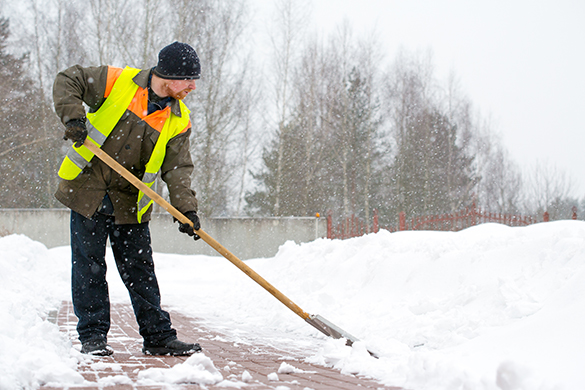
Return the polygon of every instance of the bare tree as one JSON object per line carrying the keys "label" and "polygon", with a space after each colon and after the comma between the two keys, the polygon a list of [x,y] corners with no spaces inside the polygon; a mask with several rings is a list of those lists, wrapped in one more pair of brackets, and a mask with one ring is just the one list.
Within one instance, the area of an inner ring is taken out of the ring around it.
{"label": "bare tree", "polygon": [[425,109],[431,106],[434,88],[432,57],[429,52],[424,56],[416,56],[402,49],[398,54],[387,74],[384,89],[384,105],[386,109],[392,140],[392,145],[395,152],[393,166],[388,182],[389,192],[388,197],[389,201],[384,208],[387,214],[397,215],[401,211],[406,211],[410,209],[409,203],[412,195],[405,191],[409,178],[401,174],[406,171],[413,158],[408,153],[409,143],[408,139],[409,129],[416,125],[416,119],[421,117]]}
{"label": "bare tree", "polygon": [[245,99],[249,104],[244,106],[241,113],[243,117],[243,124],[241,133],[240,154],[239,164],[240,169],[239,184],[237,188],[235,212],[235,216],[240,216],[244,206],[243,203],[245,198],[247,179],[250,167],[250,161],[253,157],[259,145],[257,134],[253,130],[257,122],[257,117],[252,109],[258,105],[259,97],[259,90],[250,88],[245,91],[247,98]]}
{"label": "bare tree", "polygon": [[53,113],[51,101],[52,91],[52,84],[54,76],[71,58],[82,58],[85,54],[79,43],[78,29],[80,25],[78,9],[76,5],[67,4],[64,0],[53,0],[49,3],[34,0],[30,0],[22,5],[27,8],[27,16],[33,19],[33,23],[21,23],[19,19],[20,14],[14,14],[17,28],[15,41],[20,44],[15,48],[23,47],[28,49],[26,67],[27,73],[36,81],[35,87],[38,92],[37,101],[34,108],[35,128],[35,146],[27,149],[27,154],[35,150],[39,151],[39,169],[48,174],[38,187],[43,188],[42,205],[57,205],[52,195],[57,185],[57,177],[52,173],[62,156],[59,146],[60,136],[62,128]]}
{"label": "bare tree", "polygon": [[[47,114],[50,110],[46,105],[46,101],[38,86],[26,72],[30,70],[28,56],[15,56],[6,49],[10,32],[8,19],[0,18],[0,74],[0,94],[3,100],[0,111],[0,180],[3,184],[0,194],[0,207],[50,207],[56,203],[52,196],[53,189],[51,178],[55,152],[58,148],[55,141],[54,127],[55,121],[51,122]],[[33,116],[25,114],[32,112]]]}
{"label": "bare tree", "polygon": [[472,119],[476,122],[474,134],[470,146],[471,153],[475,156],[474,163],[478,173],[478,184],[476,190],[476,197],[478,204],[492,212],[509,213],[521,212],[524,193],[523,177],[519,168],[502,144],[501,137],[492,130],[492,125],[489,119]]}
{"label": "bare tree", "polygon": [[[164,6],[154,0],[25,0],[26,13],[12,11],[16,29],[12,50],[28,59],[21,64],[35,82],[35,90],[44,100],[35,103],[34,133],[12,134],[7,138],[0,157],[26,158],[12,153],[32,145],[42,145],[44,166],[31,168],[46,171],[62,153],[58,146],[45,145],[43,139],[60,140],[61,125],[55,123],[50,104],[51,86],[56,72],[74,64],[148,67],[155,64],[158,51],[173,40],[190,43],[198,50],[203,70],[197,92],[187,97],[192,113],[192,150],[197,169],[193,176],[203,214],[209,216],[241,211],[244,192],[249,182],[248,167],[256,163],[255,148],[263,139],[258,120],[261,116],[276,135],[265,150],[267,187],[261,203],[270,204],[269,215],[297,214],[306,215],[329,205],[346,214],[363,212],[367,220],[372,206],[390,213],[407,210],[415,194],[408,192],[409,181],[422,177],[427,181],[421,191],[429,193],[438,185],[430,168],[434,161],[428,156],[419,156],[429,169],[403,174],[413,167],[413,128],[427,142],[421,150],[429,150],[438,133],[445,137],[443,175],[451,203],[447,208],[453,210],[461,202],[453,193],[467,194],[474,190],[479,203],[495,211],[513,212],[521,208],[550,210],[568,199],[564,175],[538,166],[526,181],[486,121],[475,111],[453,74],[443,86],[435,80],[432,53],[399,53],[383,84],[378,81],[379,56],[375,41],[356,41],[347,22],[327,42],[317,37],[306,45],[304,38],[309,26],[309,0],[277,0],[269,34],[272,45],[270,65],[261,71],[254,67],[248,29],[248,0],[223,1],[219,0],[163,0]],[[473,157],[474,176],[463,186],[456,170],[468,164],[462,156]],[[56,175],[49,175],[52,179],[41,182],[47,195],[56,184]],[[270,81],[269,91],[275,95],[260,93],[258,81]],[[383,125],[377,112],[379,103],[385,119]],[[259,108],[261,99],[273,109]],[[379,132],[389,130],[391,136],[386,138]],[[380,88],[385,100],[379,102]],[[249,77],[259,73],[266,77]]]}
{"label": "bare tree", "polygon": [[365,218],[369,227],[370,215],[370,199],[374,199],[378,191],[374,188],[375,176],[379,176],[380,172],[376,172],[377,169],[384,168],[380,149],[384,135],[378,131],[382,123],[382,118],[379,113],[380,105],[379,88],[375,88],[379,83],[379,69],[378,65],[382,60],[383,56],[379,50],[379,46],[375,32],[371,38],[358,44],[360,51],[358,59],[363,86],[357,85],[354,105],[359,109],[354,110],[354,115],[357,120],[358,127],[362,125],[365,133],[364,146],[365,151],[363,172],[359,175],[363,178],[363,188],[362,195]]}
{"label": "bare tree", "polygon": [[132,66],[143,69],[156,65],[158,51],[172,42],[172,15],[168,9],[174,9],[174,5],[170,7],[161,7],[160,1],[152,0],[124,0],[115,2],[115,13],[112,17],[114,22],[112,27],[117,37],[113,50],[116,54],[115,59],[117,63]]}
{"label": "bare tree", "polygon": [[568,210],[560,210],[559,206],[565,204],[565,200],[569,199],[572,191],[572,186],[571,181],[567,173],[561,170],[555,165],[545,161],[537,161],[535,165],[526,173],[526,201],[525,206],[529,213],[533,214],[540,215],[546,211],[549,212],[551,219],[557,219],[562,215],[568,215]]}
{"label": "bare tree", "polygon": [[[474,158],[474,154],[470,147],[476,133],[475,125],[471,113],[471,109],[472,105],[469,99],[462,93],[460,83],[454,71],[451,71],[447,80],[443,95],[439,100],[439,104],[449,123],[456,127],[456,130],[450,135],[455,138],[448,143],[448,169],[450,173],[456,171],[459,167],[454,166],[457,160],[457,150],[452,149],[455,147],[460,150],[465,154]],[[469,194],[479,181],[479,177],[471,177],[464,192]],[[450,211],[453,212],[457,211],[459,198],[456,194],[452,194]],[[457,188],[458,184],[451,182],[453,176],[449,175],[447,179],[449,188]]]}
{"label": "bare tree", "polygon": [[[327,141],[324,136],[322,116],[326,106],[325,93],[326,68],[323,49],[315,39],[312,43],[308,44],[303,52],[301,59],[295,71],[295,82],[291,85],[294,92],[294,103],[296,122],[300,123],[296,130],[301,144],[297,147],[296,151],[300,161],[294,163],[300,167],[299,174],[303,177],[302,181],[298,188],[302,193],[291,196],[298,196],[301,202],[296,211],[300,215],[304,216],[319,210],[318,205],[325,204],[327,190],[320,183],[325,179],[319,176],[323,173],[324,158],[327,154],[326,150]],[[279,159],[285,145],[280,138],[279,149]],[[282,168],[282,162],[278,165]]]}
{"label": "bare tree", "polygon": [[90,17],[88,21],[88,26],[92,29],[90,33],[94,38],[95,49],[97,54],[97,58],[98,64],[113,64],[116,54],[113,50],[113,42],[121,38],[116,36],[114,27],[115,15],[115,7],[118,2],[117,0],[88,0],[89,11]]}
{"label": "bare tree", "polygon": [[255,175],[264,187],[247,198],[252,207],[263,213],[273,213],[275,203],[280,202],[279,213],[289,215],[310,215],[316,211],[329,209],[348,214],[353,213],[368,217],[369,203],[374,194],[372,180],[377,173],[379,153],[377,102],[374,91],[376,65],[375,48],[371,42],[358,42],[352,37],[351,30],[347,24],[324,46],[317,37],[302,47],[300,60],[294,69],[291,85],[292,90],[290,116],[284,127],[264,150],[264,171]]}
{"label": "bare tree", "polygon": [[412,215],[421,214],[454,212],[470,202],[473,190],[478,180],[471,150],[470,143],[473,138],[473,125],[469,116],[469,104],[461,94],[453,76],[444,88],[435,80],[431,52],[423,56],[401,52],[390,70],[386,90],[386,102],[395,150],[393,167],[390,182],[392,204],[386,211],[396,215],[402,211]]}
{"label": "bare tree", "polygon": [[[295,56],[296,48],[303,35],[308,19],[306,2],[302,3],[298,0],[277,0],[275,16],[273,20],[275,33],[271,34],[273,47],[274,65],[276,100],[278,135],[279,139],[286,136],[286,123],[290,120],[289,114],[292,89],[290,85]],[[279,142],[274,208],[273,215],[281,215],[281,196],[283,173],[284,142]]]}
{"label": "bare tree", "polygon": [[228,199],[233,198],[237,190],[239,181],[234,181],[234,173],[242,155],[249,151],[242,151],[242,135],[249,121],[249,105],[253,103],[249,98],[253,80],[248,75],[250,58],[245,50],[244,33],[247,26],[248,10],[247,1],[241,0],[228,3],[218,0],[199,1],[195,7],[191,1],[183,0],[172,4],[180,10],[173,14],[175,30],[173,34],[179,40],[190,43],[197,49],[202,65],[202,75],[197,92],[188,98],[193,102],[190,106],[193,112],[191,119],[193,124],[192,150],[196,164],[194,176],[194,185],[198,191],[202,214],[210,216],[228,213]]}
{"label": "bare tree", "polygon": [[370,220],[370,201],[374,196],[373,181],[374,171],[379,161],[380,129],[379,101],[376,90],[379,61],[378,46],[375,40],[355,39],[348,23],[340,25],[337,33],[330,42],[328,48],[328,70],[326,74],[327,86],[325,121],[327,130],[331,139],[329,146],[333,154],[335,163],[333,167],[340,184],[334,191],[340,195],[344,215],[358,214]]}
{"label": "bare tree", "polygon": [[335,156],[340,170],[343,210],[344,215],[350,215],[353,208],[349,197],[354,198],[350,194],[350,153],[351,143],[350,114],[350,98],[348,94],[349,76],[351,68],[350,59],[354,51],[351,28],[347,21],[338,28],[337,34],[333,38],[328,48],[329,58],[327,58],[329,70],[327,80],[328,97],[327,101],[328,107],[326,115],[328,127],[332,139],[339,141],[331,149]]}

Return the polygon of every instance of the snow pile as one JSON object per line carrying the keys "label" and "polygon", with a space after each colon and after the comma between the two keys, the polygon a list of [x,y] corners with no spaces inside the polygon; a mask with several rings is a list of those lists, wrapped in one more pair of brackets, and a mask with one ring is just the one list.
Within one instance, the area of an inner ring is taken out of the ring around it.
{"label": "snow pile", "polygon": [[292,365],[285,362],[282,362],[277,372],[278,374],[307,373],[316,373],[313,371],[307,371],[300,369],[297,368]]}
{"label": "snow pile", "polygon": [[138,376],[140,384],[147,386],[162,383],[180,384],[185,383],[195,383],[205,385],[210,385],[215,384],[223,380],[223,376],[215,367],[211,359],[206,356],[202,353],[198,353],[191,356],[184,362],[167,369],[163,368],[152,368],[139,372]]}
{"label": "snow pile", "polygon": [[[250,260],[246,263],[307,312],[321,315],[361,340],[351,348],[316,331],[226,260],[219,257],[154,254],[164,305],[204,320],[204,325],[224,332],[226,338],[237,343],[274,345],[287,353],[305,356],[307,361],[333,366],[343,372],[368,375],[388,385],[420,389],[575,389],[585,383],[582,363],[585,359],[585,260],[585,221],[559,221],[517,228],[493,224],[480,225],[460,232],[383,232],[345,241],[318,240],[304,244],[286,243],[274,258]],[[0,320],[0,388],[33,388],[45,382],[75,383],[76,352],[58,333],[55,326],[43,320],[49,311],[57,308],[61,300],[69,299],[69,248],[48,249],[20,235],[0,238],[0,309],[5,313]],[[188,374],[220,383],[221,379],[211,361],[190,361],[167,371],[147,370],[140,373],[142,379],[165,383],[182,383]],[[109,277],[112,301],[129,301],[108,251]],[[295,369],[284,364],[279,373]],[[376,352],[381,358],[373,359],[367,351]],[[209,359],[200,353],[195,359]]]}
{"label": "snow pile", "polygon": [[46,320],[52,310],[57,309],[69,290],[69,276],[62,272],[69,265],[69,260],[53,256],[45,246],[22,235],[13,235],[0,239],[0,313],[0,389],[34,388],[50,382],[75,384],[84,382],[82,376],[76,372],[77,360],[69,342],[56,325]]}

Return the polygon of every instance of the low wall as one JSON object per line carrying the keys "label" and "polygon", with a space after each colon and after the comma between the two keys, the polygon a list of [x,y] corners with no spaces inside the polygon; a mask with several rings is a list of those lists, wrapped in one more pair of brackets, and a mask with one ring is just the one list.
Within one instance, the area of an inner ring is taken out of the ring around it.
{"label": "low wall", "polygon": [[[327,230],[326,218],[300,217],[287,217],[283,218],[218,218],[202,219],[202,229],[242,260],[263,257],[272,257],[277,253],[279,246],[290,240],[298,243],[311,241],[326,236]],[[69,229],[70,211],[66,209],[0,209],[0,235],[15,234],[23,234],[34,240],[42,243],[49,248],[69,245]],[[173,223],[171,215],[164,213],[153,214],[150,226],[154,252],[185,254],[220,255],[202,240],[196,241],[178,231],[178,223]]]}

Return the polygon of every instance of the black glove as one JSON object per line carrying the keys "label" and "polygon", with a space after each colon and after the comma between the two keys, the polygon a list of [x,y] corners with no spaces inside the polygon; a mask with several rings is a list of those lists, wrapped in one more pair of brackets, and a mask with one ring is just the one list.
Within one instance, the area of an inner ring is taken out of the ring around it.
{"label": "black glove", "polygon": [[85,119],[74,119],[67,122],[65,131],[63,139],[66,140],[70,140],[74,142],[76,147],[80,147],[84,142],[88,134],[85,123]]}
{"label": "black glove", "polygon": [[193,237],[195,241],[201,238],[195,233],[195,230],[199,230],[201,227],[198,215],[195,211],[189,211],[185,213],[184,212],[184,216],[188,218],[193,223],[193,227],[186,223],[180,223],[179,230],[180,232],[185,233]]}

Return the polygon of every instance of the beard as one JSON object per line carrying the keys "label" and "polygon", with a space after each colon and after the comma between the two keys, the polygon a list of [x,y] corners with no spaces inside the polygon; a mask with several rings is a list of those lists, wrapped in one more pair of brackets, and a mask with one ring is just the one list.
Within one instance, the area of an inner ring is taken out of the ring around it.
{"label": "beard", "polygon": [[190,89],[186,89],[179,92],[171,92],[170,95],[173,98],[177,100],[181,100],[185,98],[191,90]]}
{"label": "beard", "polygon": [[188,88],[179,91],[175,91],[170,88],[168,84],[164,85],[165,92],[167,95],[177,100],[182,100],[194,89]]}

